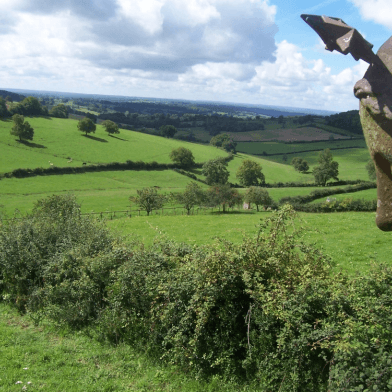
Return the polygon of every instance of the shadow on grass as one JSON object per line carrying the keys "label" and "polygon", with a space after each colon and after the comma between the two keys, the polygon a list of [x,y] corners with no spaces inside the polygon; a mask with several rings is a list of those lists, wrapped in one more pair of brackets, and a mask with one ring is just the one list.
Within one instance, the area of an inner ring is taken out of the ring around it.
{"label": "shadow on grass", "polygon": [[108,143],[108,141],[104,139],[97,137],[89,135],[81,135],[83,136],[90,139],[101,142],[106,143]]}
{"label": "shadow on grass", "polygon": [[127,142],[129,140],[123,139],[122,138],[112,135],[108,135],[111,137],[119,140],[126,141]]}
{"label": "shadow on grass", "polygon": [[202,175],[202,169],[190,169],[189,172],[196,175]]}
{"label": "shadow on grass", "polygon": [[29,147],[35,148],[39,148],[43,149],[47,148],[46,146],[39,144],[35,143],[25,140],[18,140],[17,142],[25,145]]}
{"label": "shadow on grass", "polygon": [[5,118],[0,118],[0,121],[5,122],[10,122],[13,120],[11,118],[7,117]]}

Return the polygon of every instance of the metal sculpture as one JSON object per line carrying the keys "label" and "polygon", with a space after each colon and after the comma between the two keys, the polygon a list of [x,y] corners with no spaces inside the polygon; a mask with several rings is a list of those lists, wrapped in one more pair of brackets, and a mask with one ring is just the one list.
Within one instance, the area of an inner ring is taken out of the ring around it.
{"label": "metal sculpture", "polygon": [[373,45],[366,41],[357,30],[349,26],[340,19],[331,17],[312,15],[301,15],[302,19],[316,31],[326,45],[326,49],[331,51],[336,50],[345,55],[351,53],[355,60],[362,59],[370,64],[363,78],[354,85],[354,94],[360,101],[359,113],[364,134],[371,157],[376,167],[377,185],[377,201],[376,224],[382,231],[392,231],[392,175],[391,171],[392,157],[392,36],[383,44],[375,55],[372,50]]}

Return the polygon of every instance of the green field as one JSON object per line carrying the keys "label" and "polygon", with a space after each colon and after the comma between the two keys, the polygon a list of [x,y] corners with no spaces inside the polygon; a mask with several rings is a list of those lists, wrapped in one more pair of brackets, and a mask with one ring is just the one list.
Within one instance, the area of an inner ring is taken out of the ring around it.
{"label": "green field", "polygon": [[[325,214],[300,213],[297,225],[304,227],[304,240],[309,243],[313,243],[319,249],[323,249],[325,253],[329,255],[336,264],[335,270],[342,269],[351,274],[357,272],[366,272],[372,260],[392,265],[390,254],[390,233],[380,231],[375,224],[375,213],[342,212]],[[146,244],[151,245],[155,237],[161,233],[166,235],[170,239],[191,244],[210,244],[217,236],[236,243],[240,242],[244,236],[248,237],[255,234],[260,220],[270,216],[271,212],[232,212],[234,213],[186,216],[162,216],[158,215],[117,219],[107,222],[108,226],[122,233],[138,239]]]}
{"label": "green field", "polygon": [[288,154],[288,162],[295,156],[294,153],[299,152],[319,150],[330,148],[330,149],[337,148],[366,148],[366,144],[364,139],[352,140],[343,140],[327,141],[307,143],[293,143],[263,142],[237,142],[237,151],[242,152],[247,154],[260,155],[265,151],[268,155],[277,154]]}
{"label": "green field", "polygon": [[[50,167],[50,162],[58,166],[80,166],[83,162],[90,163],[124,162],[128,160],[149,162],[154,161],[161,163],[171,163],[169,156],[172,149],[184,146],[192,151],[196,162],[203,162],[218,156],[228,156],[225,152],[214,147],[179,141],[126,130],[122,130],[118,136],[108,136],[101,125],[97,125],[96,133],[86,136],[77,130],[77,121],[68,119],[46,118],[27,118],[34,130],[34,140],[30,143],[20,143],[9,133],[12,126],[12,121],[0,121],[0,144],[2,151],[0,158],[0,173],[20,168]],[[69,158],[74,162],[68,163]]]}

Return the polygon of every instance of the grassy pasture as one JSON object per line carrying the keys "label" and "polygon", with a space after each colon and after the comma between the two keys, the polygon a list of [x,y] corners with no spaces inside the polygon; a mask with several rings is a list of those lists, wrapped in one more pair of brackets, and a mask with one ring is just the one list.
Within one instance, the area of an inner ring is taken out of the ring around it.
{"label": "grassy pasture", "polygon": [[23,214],[29,212],[37,200],[50,195],[60,193],[74,193],[82,206],[82,212],[124,210],[130,207],[129,196],[136,194],[136,190],[144,187],[153,186],[160,186],[160,192],[178,192],[183,191],[190,179],[171,170],[163,171],[114,171],[52,176],[40,176],[21,179],[13,178],[0,180],[0,210],[10,216],[16,208]]}
{"label": "grassy pasture", "polygon": [[124,391],[211,392],[223,391],[232,392],[245,390],[249,392],[258,390],[250,387],[245,388],[228,383],[223,384],[214,378],[208,383],[192,379],[174,367],[163,366],[129,345],[121,344],[114,347],[99,343],[80,333],[73,333],[57,329],[46,323],[36,328],[28,317],[23,317],[14,310],[4,304],[0,304],[0,344],[1,348],[0,365],[1,372],[0,383],[0,389],[7,392],[24,390],[39,391],[71,391],[75,392]]}
{"label": "grassy pasture", "polygon": [[[77,130],[77,121],[68,119],[46,118],[27,118],[34,130],[34,139],[32,143],[20,143],[9,133],[13,123],[12,121],[0,121],[0,145],[5,152],[0,161],[0,172],[4,172],[19,168],[49,167],[49,160],[58,166],[79,165],[83,162],[92,163],[123,162],[127,160],[148,162],[155,161],[162,163],[171,163],[169,156],[172,149],[184,146],[193,152],[196,162],[203,162],[218,156],[228,155],[223,151],[211,146],[206,146],[124,130],[117,136],[109,136],[101,125],[97,125],[96,133],[86,136]],[[69,156],[75,162],[67,163]]]}
{"label": "grassy pasture", "polygon": [[[341,194],[334,195],[330,196],[330,199],[342,200],[347,198],[358,199],[371,200],[375,200],[377,197],[377,189],[367,189],[369,190],[365,190],[356,192]],[[325,198],[315,200],[308,204],[310,204],[319,203],[325,201],[327,197],[323,197]]]}
{"label": "grassy pasture", "polygon": [[[317,149],[338,148],[366,148],[366,143],[363,139],[355,140],[346,140],[342,140],[305,143],[290,143],[290,144],[274,142],[241,142],[237,143],[237,150],[246,154],[261,155],[264,151],[268,154],[288,154],[288,162],[295,156],[293,153],[307,151],[313,151]],[[332,150],[333,154],[336,151]]]}
{"label": "grassy pasture", "polygon": [[[375,224],[375,213],[343,212],[324,214],[301,213],[296,225],[305,227],[304,238],[306,242],[315,244],[318,249],[323,249],[325,254],[329,255],[336,264],[335,270],[342,270],[352,274],[359,272],[366,272],[372,260],[388,264],[392,263],[390,256],[390,233],[380,231]],[[257,231],[257,226],[260,220],[269,216],[271,212],[243,212],[220,214],[185,216],[158,216],[123,218],[107,222],[108,226],[122,233],[136,237],[147,245],[151,245],[156,235],[165,234],[170,239],[191,244],[210,244],[217,236],[236,243],[240,242],[243,236],[253,236]]]}

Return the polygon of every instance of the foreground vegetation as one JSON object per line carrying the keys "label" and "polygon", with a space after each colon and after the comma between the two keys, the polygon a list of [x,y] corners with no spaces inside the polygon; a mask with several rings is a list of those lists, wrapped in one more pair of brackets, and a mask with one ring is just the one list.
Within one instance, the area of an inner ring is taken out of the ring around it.
{"label": "foreground vegetation", "polygon": [[256,383],[260,390],[303,391],[333,391],[362,389],[385,390],[391,387],[391,339],[390,316],[392,305],[391,268],[373,265],[366,275],[352,279],[332,273],[330,259],[317,249],[301,241],[293,210],[288,205],[262,222],[255,236],[246,238],[239,244],[221,241],[207,247],[193,246],[162,240],[149,249],[134,242],[128,244],[108,231],[101,223],[80,215],[80,209],[73,197],[53,197],[38,202],[32,215],[20,220],[4,222],[0,228],[0,266],[2,299],[28,315],[38,324],[44,320],[50,320],[56,324],[87,332],[99,340],[116,344],[125,343],[201,378],[209,380],[216,375],[246,385]]}

